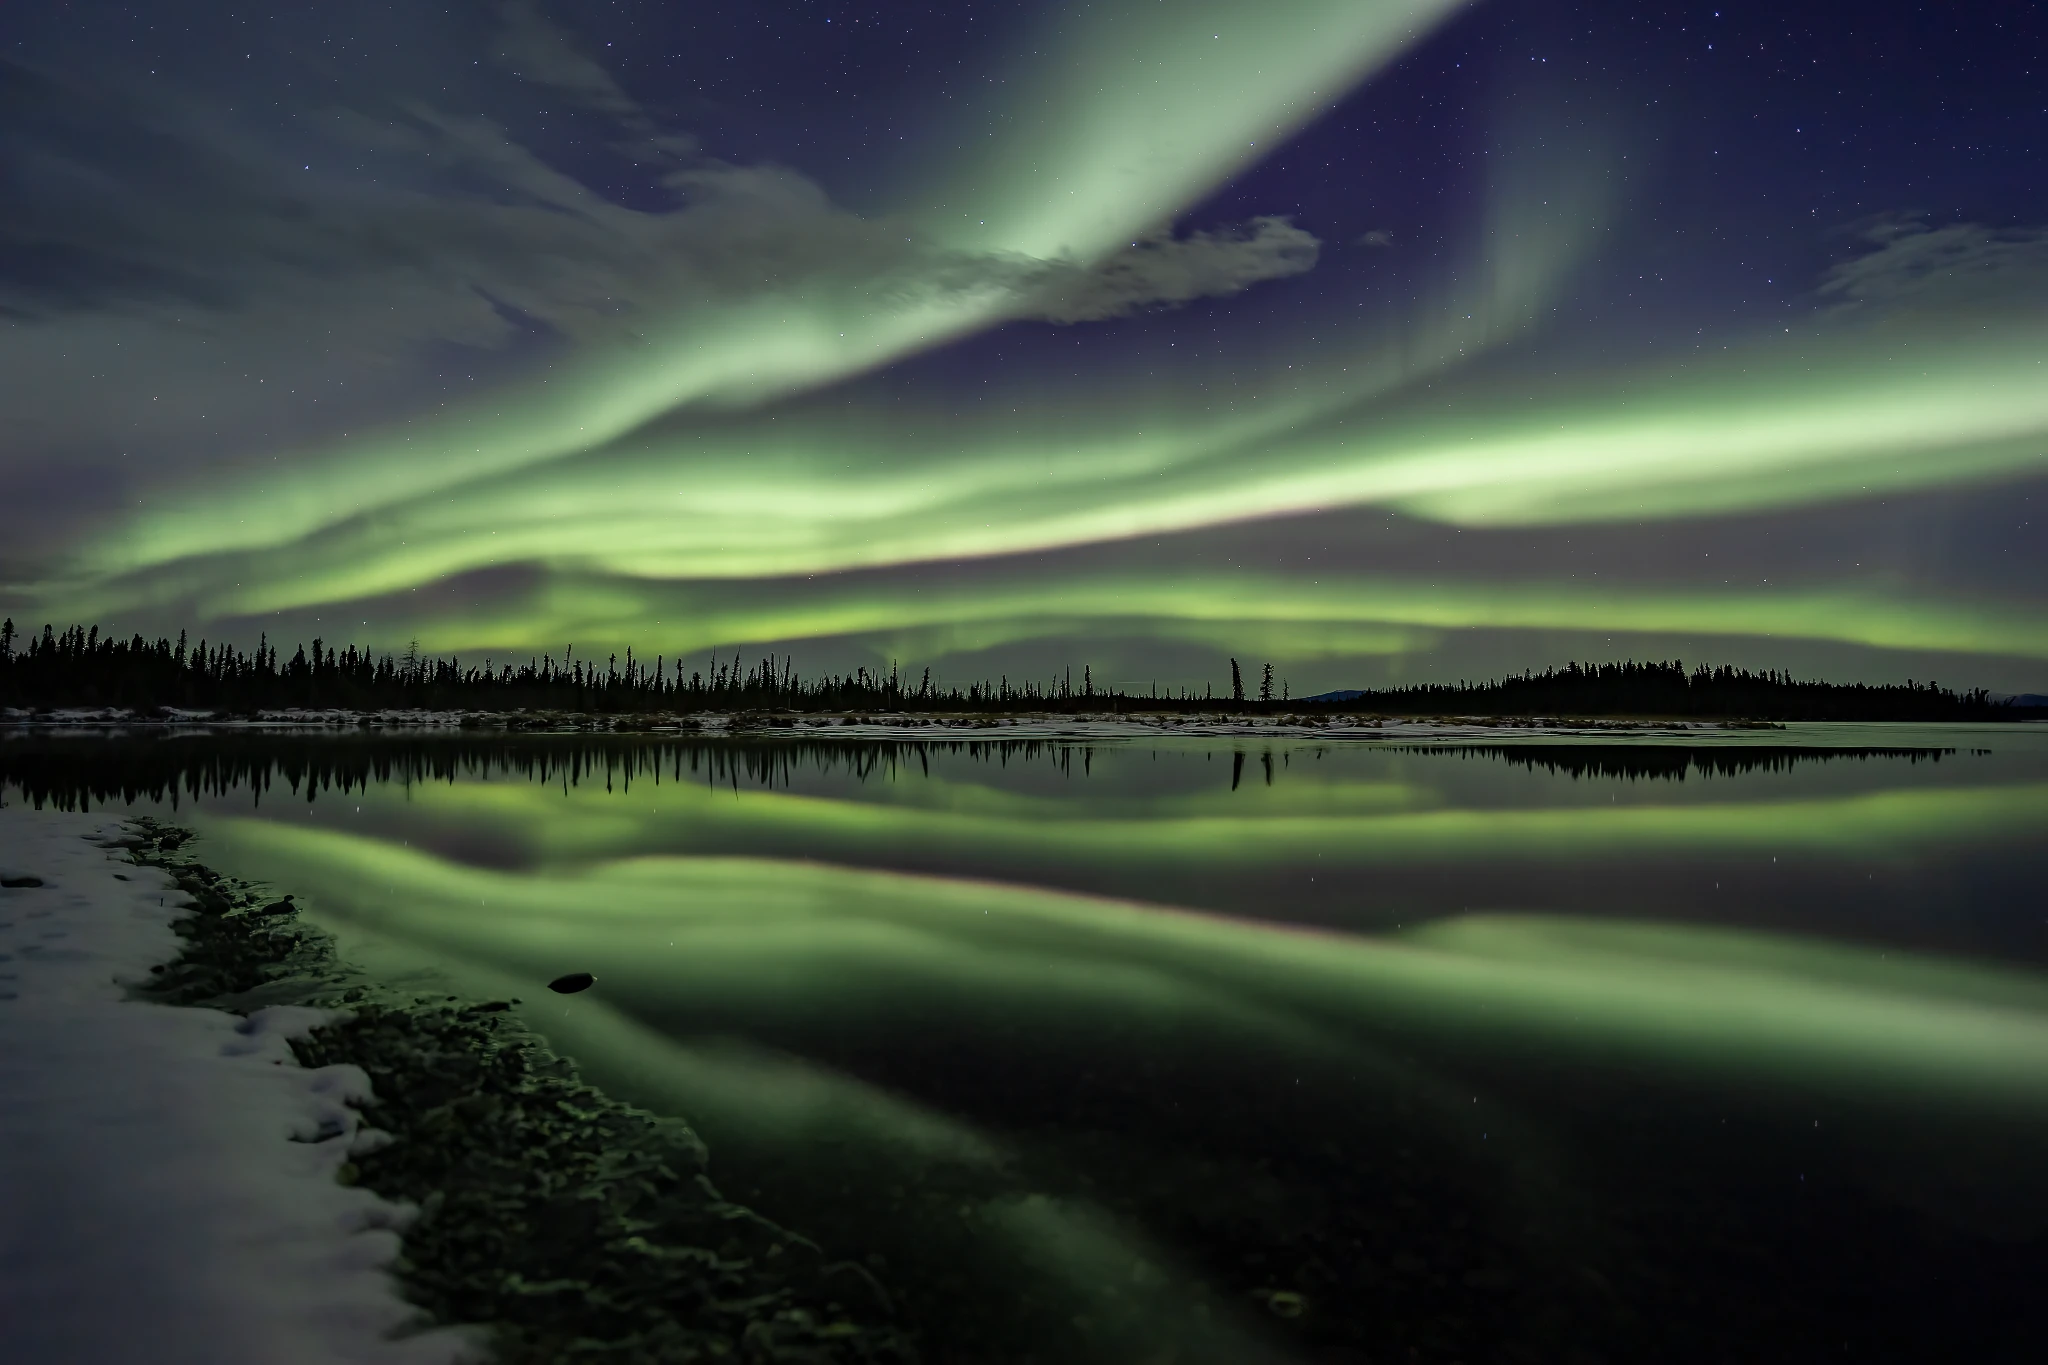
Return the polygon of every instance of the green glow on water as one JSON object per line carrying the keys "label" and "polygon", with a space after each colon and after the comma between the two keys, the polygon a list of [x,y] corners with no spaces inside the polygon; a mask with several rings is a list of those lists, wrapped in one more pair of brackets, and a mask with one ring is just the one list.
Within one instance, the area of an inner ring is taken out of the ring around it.
{"label": "green glow on water", "polygon": [[426,827],[473,830],[515,843],[546,866],[667,851],[681,838],[697,848],[790,849],[854,860],[864,850],[924,850],[1050,866],[1062,863],[1302,867],[1309,860],[1363,864],[1436,861],[1567,863],[1590,858],[1793,853],[1891,860],[1959,846],[2022,840],[2048,816],[2048,784],[1882,791],[1814,799],[1491,810],[1441,806],[1442,797],[1397,783],[1288,783],[1252,802],[1207,795],[1125,809],[1087,796],[1044,800],[965,784],[918,784],[906,798],[848,800],[782,791],[721,788],[685,780],[641,787],[640,800],[624,801],[595,782],[566,791],[523,782],[430,784],[403,791],[379,786],[361,796],[367,809]]}
{"label": "green glow on water", "polygon": [[[719,1015],[843,1013],[849,1021],[916,999],[958,1027],[999,1028],[1003,1021],[1091,1012],[1103,1028],[1160,1027],[1163,1019],[1202,1014],[1258,1034],[1276,1053],[1360,1045],[1380,1029],[1410,1027],[1574,1054],[1787,1083],[1854,1097],[1936,1097],[2030,1111],[2048,1102],[2048,984],[2027,973],[1754,933],[1641,923],[1478,915],[1458,916],[1388,940],[1326,934],[1012,885],[743,858],[640,858],[516,875],[458,866],[400,846],[341,834],[234,818],[207,821],[207,835],[238,863],[289,886],[322,888],[310,898],[320,917],[538,983],[571,964],[612,983],[603,999],[654,1009],[668,997]],[[1176,830],[1183,855],[1218,831]],[[1861,823],[1865,807],[1849,805],[1842,826]],[[1762,809],[1757,824],[1783,823],[1784,813]]]}
{"label": "green glow on water", "polygon": [[[2038,1137],[2048,1126],[2048,974],[1905,945],[2029,951],[2023,907],[2048,798],[2031,729],[1999,727],[1987,750],[1956,747],[1962,728],[1841,726],[1725,742],[1768,752],[1685,782],[1628,776],[1676,770],[1662,736],[1629,768],[1630,740],[1526,742],[1512,755],[1358,742],[1165,738],[1054,747],[819,743],[517,739],[493,768],[472,741],[390,740],[394,777],[305,799],[303,744],[285,762],[300,788],[226,792],[182,813],[212,866],[288,888],[366,978],[403,993],[521,999],[522,1018],[608,1092],[697,1125],[721,1187],[835,1246],[874,1248],[901,1283],[1020,1317],[988,1332],[1006,1341],[1086,1318],[1093,1358],[1122,1361],[1167,1341],[1188,1361],[1261,1359],[1262,1323],[1230,1306],[1265,1271],[1191,1264],[1246,1217],[1290,1257],[1304,1241],[1256,1221],[1280,1199],[1326,1206],[1347,1239],[1393,1218],[1382,1257],[1453,1215],[1483,1226],[1446,1263],[1495,1247],[1530,1276],[1588,1226],[1586,1263],[1612,1275],[1641,1242],[1601,1240],[1668,1190],[1685,1217],[1776,1216],[1808,1170],[1821,1198],[1966,1239],[2026,1239],[2048,1223]],[[543,983],[569,970],[596,974],[592,991],[555,997]]]}

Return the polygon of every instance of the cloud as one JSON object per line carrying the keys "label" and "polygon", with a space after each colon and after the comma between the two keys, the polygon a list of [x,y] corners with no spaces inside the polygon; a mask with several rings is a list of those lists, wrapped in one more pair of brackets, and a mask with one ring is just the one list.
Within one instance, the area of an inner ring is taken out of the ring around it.
{"label": "cloud", "polygon": [[1859,226],[1855,234],[1875,249],[1830,269],[1817,292],[1842,307],[1880,310],[1985,308],[2037,310],[2048,297],[2048,228],[1994,228],[1972,222],[1933,227],[1913,215],[1888,215]]}
{"label": "cloud", "polygon": [[[0,183],[8,187],[8,211],[0,216],[0,407],[9,417],[0,470],[49,462],[128,469],[130,506],[207,469],[347,440],[371,423],[401,423],[580,353],[639,346],[666,328],[714,329],[733,308],[791,300],[850,313],[913,307],[954,293],[1018,288],[1019,266],[945,254],[888,222],[866,220],[835,207],[815,184],[793,171],[670,157],[661,169],[671,200],[651,208],[620,205],[521,146],[489,119],[404,101],[362,109],[299,110],[292,159],[202,98],[153,94],[146,99],[94,82],[0,63]],[[88,498],[69,508],[46,538],[63,542],[91,515]]]}
{"label": "cloud", "polygon": [[1060,323],[1073,323],[1119,317],[1150,308],[1177,306],[1202,298],[1234,295],[1260,282],[1302,274],[1316,266],[1321,244],[1316,237],[1282,217],[1262,216],[1239,226],[1175,237],[1164,233],[1138,241],[1089,270],[1069,273],[1054,267],[1049,281],[1032,292],[1023,303],[1022,315]]}
{"label": "cloud", "polygon": [[493,58],[499,65],[528,81],[554,90],[583,108],[613,119],[628,136],[620,148],[636,159],[655,163],[693,158],[699,153],[699,143],[692,135],[663,128],[655,117],[626,91],[595,57],[581,50],[573,36],[546,18],[536,0],[509,0],[500,9],[501,28]]}
{"label": "cloud", "polygon": [[[1318,241],[1279,217],[1185,237],[1147,237],[1093,268],[939,246],[890,219],[865,219],[836,207],[816,184],[793,170],[677,155],[689,139],[657,130],[637,103],[526,2],[507,6],[501,56],[526,74],[619,119],[643,146],[658,139],[669,155],[657,181],[676,196],[672,207],[650,210],[618,204],[520,146],[492,121],[408,101],[380,111],[326,110],[306,120],[326,135],[310,166],[286,165],[270,148],[231,137],[202,107],[143,101],[7,64],[0,85],[23,130],[0,143],[0,174],[17,192],[0,228],[0,316],[49,324],[81,311],[257,326],[265,315],[320,316],[323,354],[391,361],[424,341],[492,348],[518,338],[527,319],[577,342],[629,334],[648,317],[747,297],[844,292],[853,303],[920,306],[958,294],[1015,297],[995,314],[1078,322],[1231,293],[1312,267]],[[327,168],[369,160],[382,174],[352,177]]]}
{"label": "cloud", "polygon": [[[944,247],[898,221],[850,214],[798,171],[683,155],[673,139],[650,179],[672,198],[651,208],[619,204],[522,146],[490,119],[403,100],[375,108],[302,110],[292,159],[197,98],[133,96],[91,81],[0,65],[0,174],[11,196],[0,222],[0,409],[9,420],[0,476],[49,462],[106,470],[95,495],[71,500],[24,534],[38,553],[86,538],[123,506],[166,506],[176,487],[214,476],[274,490],[280,454],[305,476],[304,451],[344,450],[368,428],[405,436],[478,395],[527,391],[537,403],[569,384],[569,362],[615,375],[662,370],[637,385],[684,400],[748,402],[860,369],[830,344],[854,321],[883,333],[876,358],[932,337],[1032,316],[1073,324],[1235,291],[1314,264],[1315,239],[1275,218],[1234,230],[1146,240],[1097,267]],[[434,429],[437,477],[461,478],[470,461],[512,460],[524,447],[507,432]],[[347,489],[393,490],[405,481],[383,465],[337,473],[308,506],[341,506]],[[622,111],[625,99],[573,61],[534,68]],[[662,401],[600,414],[617,433],[659,413]],[[654,148],[658,135],[624,120],[625,149]],[[587,417],[553,440],[600,440]],[[530,383],[544,364],[554,384]]]}
{"label": "cloud", "polygon": [[[1178,237],[1162,230],[1085,269],[1063,261],[1043,262],[1005,252],[984,254],[920,244],[921,234],[884,223],[872,235],[892,246],[907,242],[913,252],[886,252],[895,262],[876,261],[885,294],[1013,294],[1019,301],[1006,315],[1065,324],[1102,320],[1241,292],[1261,282],[1313,269],[1321,246],[1316,238],[1280,217],[1260,217],[1243,224]],[[685,163],[661,176],[661,182],[699,206],[698,223],[714,219],[735,227],[735,240],[761,246],[764,223],[822,225],[833,216],[832,206],[814,185],[784,170],[739,168],[694,156],[695,140],[663,129],[570,34],[546,19],[536,0],[509,0],[500,10],[503,23],[496,59],[527,80],[553,88],[589,110],[613,118],[657,159],[667,154]],[[820,253],[843,261],[850,242],[841,237]],[[895,267],[910,264],[923,278],[913,287]],[[776,264],[802,274],[803,266],[784,251]],[[759,274],[726,260],[725,276]],[[702,234],[681,234],[697,238],[689,246],[704,248]]]}
{"label": "cloud", "polygon": [[630,121],[646,118],[641,108],[596,60],[578,50],[569,35],[546,19],[535,0],[511,0],[501,8],[502,26],[494,59],[514,73],[567,94],[584,107]]}
{"label": "cloud", "polygon": [[1391,247],[1394,243],[1394,235],[1390,229],[1376,229],[1364,233],[1355,239],[1355,244],[1359,246],[1377,248]]}
{"label": "cloud", "polygon": [[[444,367],[459,370],[465,394],[518,374],[534,359],[729,326],[735,309],[790,306],[791,315],[888,317],[952,311],[982,327],[1022,316],[1075,324],[1234,292],[1314,265],[1316,239],[1276,217],[1179,238],[1147,237],[1096,267],[946,247],[890,218],[863,218],[836,206],[818,185],[796,171],[683,155],[594,64],[576,55],[530,6],[512,6],[506,33],[529,73],[619,115],[630,146],[669,142],[653,183],[673,198],[652,208],[619,204],[520,145],[492,120],[399,99],[381,108],[305,110],[298,123],[310,133],[291,160],[199,99],[136,96],[92,82],[0,63],[0,180],[13,192],[0,224],[0,358],[0,401],[13,433],[0,468],[26,460],[120,461],[149,433],[135,477],[158,484],[185,468],[314,444],[358,430],[371,410],[398,420],[443,396],[421,392]],[[94,374],[150,375],[150,384],[95,385]]]}

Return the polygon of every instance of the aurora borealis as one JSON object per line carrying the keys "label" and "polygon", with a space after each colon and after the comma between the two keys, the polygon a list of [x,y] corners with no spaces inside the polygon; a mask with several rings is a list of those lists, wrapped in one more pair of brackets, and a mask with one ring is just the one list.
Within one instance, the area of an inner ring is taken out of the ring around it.
{"label": "aurora borealis", "polygon": [[89,4],[0,17],[0,506],[0,605],[18,619],[463,651],[778,649],[807,669],[916,662],[962,678],[1088,662],[1111,686],[1212,682],[1230,653],[1269,658],[1304,692],[1635,655],[2040,691],[2048,653],[2048,219],[2040,16],[2018,7],[1636,5],[1434,0],[741,7],[516,0],[423,12]]}

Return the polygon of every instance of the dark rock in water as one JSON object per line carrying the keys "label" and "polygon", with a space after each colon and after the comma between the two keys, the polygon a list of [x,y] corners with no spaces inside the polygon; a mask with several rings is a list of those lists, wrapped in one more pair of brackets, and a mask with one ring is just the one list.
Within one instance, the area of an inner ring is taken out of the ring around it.
{"label": "dark rock in water", "polygon": [[33,876],[23,876],[0,879],[0,888],[11,889],[25,889],[42,887],[44,883],[40,878]]}
{"label": "dark rock in water", "polygon": [[1306,1306],[1306,1299],[1301,1294],[1291,1291],[1273,1291],[1266,1295],[1267,1308],[1276,1315],[1285,1318],[1299,1318],[1303,1313]]}
{"label": "dark rock in water", "polygon": [[291,895],[287,895],[280,900],[263,906],[260,913],[267,914],[286,914],[294,912],[296,908]]}
{"label": "dark rock in water", "polygon": [[581,992],[594,984],[595,976],[586,972],[566,974],[549,982],[549,989],[555,992],[564,994]]}

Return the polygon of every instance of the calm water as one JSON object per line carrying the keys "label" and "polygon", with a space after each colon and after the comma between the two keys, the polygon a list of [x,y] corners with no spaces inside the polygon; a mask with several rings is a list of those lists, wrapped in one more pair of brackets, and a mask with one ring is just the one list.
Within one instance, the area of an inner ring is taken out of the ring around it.
{"label": "calm water", "polygon": [[[962,743],[238,736],[0,739],[5,798],[170,810],[205,836],[205,860],[296,893],[354,956],[388,977],[526,1000],[526,1018],[599,1085],[698,1126],[726,1192],[876,1268],[941,1361],[2035,1360],[2048,1308],[2048,728],[1811,726],[1686,746],[1646,738],[1434,743],[1214,739]],[[552,998],[539,983],[573,969],[599,974],[588,995]]]}

